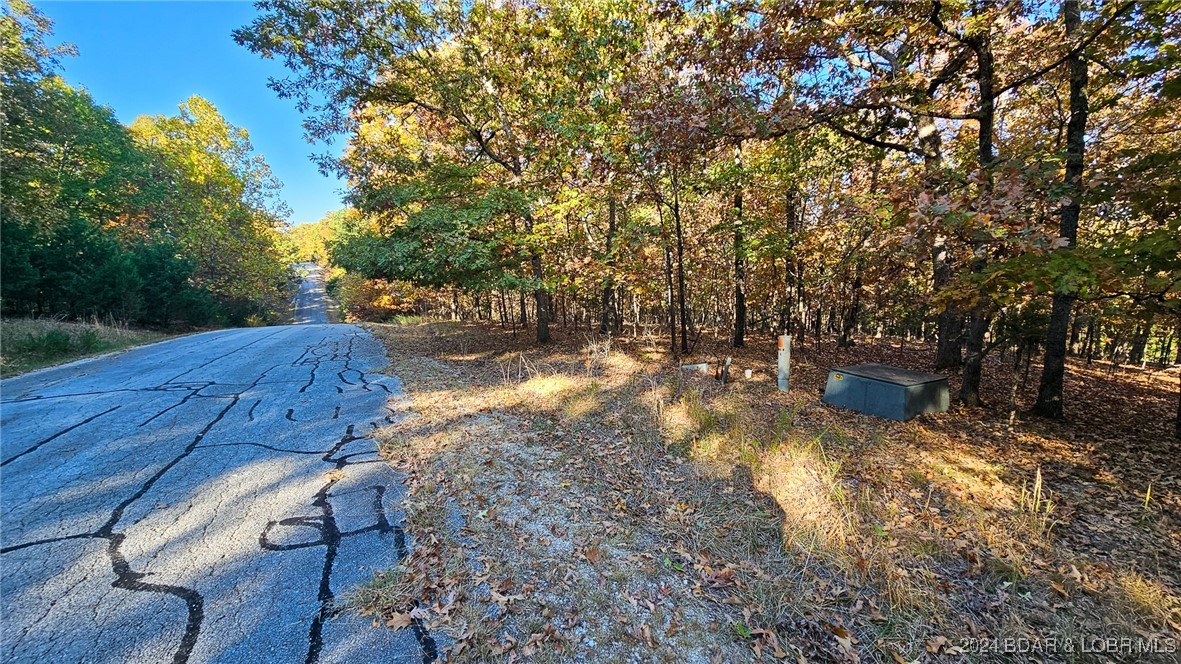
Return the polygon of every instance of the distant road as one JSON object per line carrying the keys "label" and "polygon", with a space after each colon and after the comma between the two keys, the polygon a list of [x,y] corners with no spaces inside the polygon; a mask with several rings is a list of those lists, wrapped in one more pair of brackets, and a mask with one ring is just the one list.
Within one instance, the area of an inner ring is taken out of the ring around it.
{"label": "distant road", "polygon": [[329,322],[327,315],[329,300],[325,287],[325,280],[322,267],[314,263],[302,263],[295,265],[303,277],[299,291],[295,298],[295,324],[324,324]]}
{"label": "distant road", "polygon": [[[382,346],[365,331],[353,325],[306,325],[228,330],[195,335],[0,382],[0,616],[0,662],[421,662],[433,654],[434,644],[422,631],[375,629],[368,620],[338,610],[342,596],[406,554],[409,539],[400,526],[401,477],[378,457],[370,433],[393,415],[386,402],[401,389],[397,380],[374,372],[387,363]],[[314,270],[301,291],[299,319],[325,321],[321,284]]]}

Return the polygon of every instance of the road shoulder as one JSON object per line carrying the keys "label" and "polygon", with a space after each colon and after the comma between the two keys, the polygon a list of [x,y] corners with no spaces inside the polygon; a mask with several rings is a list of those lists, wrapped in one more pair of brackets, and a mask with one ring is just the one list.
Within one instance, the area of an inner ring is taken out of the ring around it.
{"label": "road shoulder", "polygon": [[132,349],[148,346],[187,335],[92,323],[76,323],[45,319],[7,319],[0,320],[0,335],[3,339],[3,356],[0,360],[0,377],[6,379],[23,376],[113,356]]}
{"label": "road shoulder", "polygon": [[610,428],[597,433],[542,407],[554,405],[550,381],[525,359],[487,354],[484,371],[470,373],[448,359],[463,355],[462,333],[447,324],[366,325],[386,345],[392,365],[385,370],[400,377],[409,398],[401,402],[397,423],[376,433],[384,456],[409,477],[404,509],[416,543],[413,554],[397,567],[380,574],[354,600],[365,613],[394,628],[410,627],[412,615],[441,636],[441,652],[464,662],[516,655],[626,662],[660,655],[673,661],[740,661],[750,658],[747,645],[732,638],[732,612],[724,607],[725,593],[703,588],[699,573],[711,559],[692,554],[663,516],[669,497],[650,494],[639,472],[675,479],[684,472],[677,459],[656,454],[650,445],[620,431],[632,429],[626,413],[602,416]]}

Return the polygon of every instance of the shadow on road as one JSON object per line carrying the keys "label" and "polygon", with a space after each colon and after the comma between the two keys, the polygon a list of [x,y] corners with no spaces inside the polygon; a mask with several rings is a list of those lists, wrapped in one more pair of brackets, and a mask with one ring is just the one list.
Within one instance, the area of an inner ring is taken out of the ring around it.
{"label": "shadow on road", "polygon": [[0,506],[0,606],[6,621],[0,644],[2,661],[361,661],[420,662],[435,646],[421,630],[373,630],[368,621],[341,611],[341,596],[406,555],[407,539],[400,526],[401,476],[379,458],[369,434],[392,416],[386,401],[401,390],[396,379],[371,373],[387,363],[382,348],[366,332],[350,325],[306,325],[211,332],[3,383]]}

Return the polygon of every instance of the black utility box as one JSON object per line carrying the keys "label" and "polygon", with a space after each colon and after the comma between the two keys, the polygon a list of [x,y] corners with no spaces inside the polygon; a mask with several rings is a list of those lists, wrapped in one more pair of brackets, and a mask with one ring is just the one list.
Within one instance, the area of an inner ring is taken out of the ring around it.
{"label": "black utility box", "polygon": [[921,373],[875,363],[866,363],[852,366],[835,368],[829,373],[823,400],[830,404],[897,421],[907,421],[920,414],[948,411],[949,403],[949,391],[946,377],[938,375]]}

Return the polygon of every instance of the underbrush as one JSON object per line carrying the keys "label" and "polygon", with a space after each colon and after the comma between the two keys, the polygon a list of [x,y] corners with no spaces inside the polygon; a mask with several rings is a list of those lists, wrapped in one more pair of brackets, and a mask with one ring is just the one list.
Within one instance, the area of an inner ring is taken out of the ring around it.
{"label": "underbrush", "polygon": [[[1099,441],[1038,421],[1009,426],[1006,412],[959,410],[899,424],[825,406],[818,397],[826,367],[837,365],[824,347],[797,354],[790,394],[775,390],[772,352],[746,351],[735,364],[753,370],[753,379],[723,386],[709,377],[680,372],[656,342],[572,335],[548,347],[525,347],[494,328],[442,323],[370,326],[385,343],[410,397],[399,404],[404,418],[379,434],[386,457],[411,474],[406,529],[417,539],[413,555],[356,597],[363,610],[395,628],[417,623],[438,633],[452,658],[475,661],[523,656],[535,661],[731,661],[784,658],[808,661],[1025,660],[1023,654],[989,649],[992,638],[1044,649],[1050,642],[1076,647],[1039,656],[1049,661],[1128,660],[1176,661],[1181,625],[1176,550],[1181,541],[1176,466],[1157,466],[1151,502],[1134,492],[1144,469],[1115,455],[1129,440]],[[1082,639],[1117,638],[1157,649],[1151,653],[1078,653]],[[888,348],[860,348],[855,359],[916,364]],[[1132,428],[1129,437],[1154,435]]]}
{"label": "underbrush", "polygon": [[21,319],[0,319],[0,375],[6,377],[78,358],[127,348],[164,339],[167,335],[157,332],[131,328],[111,321],[69,322],[53,319]]}

